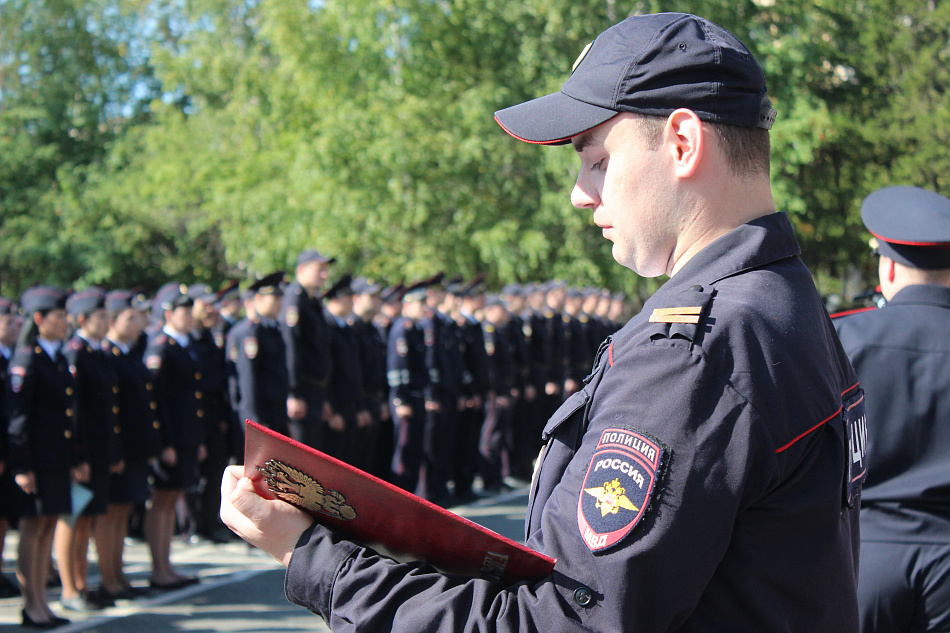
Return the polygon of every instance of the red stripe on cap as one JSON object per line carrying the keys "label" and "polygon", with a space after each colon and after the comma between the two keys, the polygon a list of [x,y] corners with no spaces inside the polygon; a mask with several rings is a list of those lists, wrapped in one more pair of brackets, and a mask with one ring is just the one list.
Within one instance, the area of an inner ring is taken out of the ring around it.
{"label": "red stripe on cap", "polygon": [[940,249],[950,249],[950,242],[920,242],[894,239],[885,237],[870,231],[875,237],[888,243],[893,244]]}
{"label": "red stripe on cap", "polygon": [[800,440],[813,432],[841,413],[843,407],[839,407],[833,414],[795,438],[785,445],[775,450],[776,454],[783,452]]}
{"label": "red stripe on cap", "polygon": [[608,350],[608,358],[609,366],[612,367],[614,363],[613,358],[613,342],[610,343]]}
{"label": "red stripe on cap", "polygon": [[540,141],[525,139],[515,134],[502,124],[496,115],[494,119],[503,130],[511,136],[523,142],[539,145],[547,145],[562,144],[568,142],[573,136],[557,139],[545,141]]}

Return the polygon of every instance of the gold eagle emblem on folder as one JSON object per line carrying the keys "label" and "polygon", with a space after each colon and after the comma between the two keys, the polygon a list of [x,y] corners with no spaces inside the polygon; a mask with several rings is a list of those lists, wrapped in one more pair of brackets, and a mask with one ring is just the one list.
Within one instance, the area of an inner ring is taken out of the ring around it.
{"label": "gold eagle emblem on folder", "polygon": [[258,469],[264,474],[268,489],[280,499],[306,510],[317,512],[338,519],[348,521],[358,517],[356,510],[346,502],[346,498],[338,491],[328,490],[316,480],[299,470],[275,460],[270,460]]}

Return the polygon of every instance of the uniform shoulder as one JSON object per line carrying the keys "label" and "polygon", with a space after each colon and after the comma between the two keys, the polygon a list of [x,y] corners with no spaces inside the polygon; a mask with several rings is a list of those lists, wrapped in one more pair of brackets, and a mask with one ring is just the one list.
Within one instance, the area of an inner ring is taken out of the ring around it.
{"label": "uniform shoulder", "polygon": [[836,321],[848,317],[859,314],[877,311],[880,308],[874,306],[860,308],[837,312],[830,315],[831,319]]}

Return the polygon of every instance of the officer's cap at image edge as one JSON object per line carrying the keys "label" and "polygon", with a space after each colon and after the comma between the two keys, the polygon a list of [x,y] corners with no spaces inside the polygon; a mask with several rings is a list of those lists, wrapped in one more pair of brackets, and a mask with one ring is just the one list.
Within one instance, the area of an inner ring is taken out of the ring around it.
{"label": "officer's cap at image edge", "polygon": [[927,270],[950,269],[950,199],[931,191],[911,186],[890,186],[878,190],[865,197],[861,207],[862,221],[876,239],[880,254],[906,266]]}
{"label": "officer's cap at image edge", "polygon": [[767,90],[764,73],[748,49],[728,31],[698,16],[680,13],[664,13],[630,17],[603,32],[581,53],[570,76],[560,91],[498,111],[494,118],[511,136],[528,143],[552,145],[567,144],[571,138],[594,128],[622,112],[666,116],[680,108],[689,108],[703,121],[747,127],[772,128],[776,113],[766,96]]}

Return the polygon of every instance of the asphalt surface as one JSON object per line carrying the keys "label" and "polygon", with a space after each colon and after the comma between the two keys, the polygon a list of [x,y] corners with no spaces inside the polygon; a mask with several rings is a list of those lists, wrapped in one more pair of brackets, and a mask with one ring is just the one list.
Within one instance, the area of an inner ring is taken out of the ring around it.
{"label": "asphalt surface", "polygon": [[[83,614],[63,610],[59,605],[59,589],[50,589],[49,600],[54,612],[73,621],[69,624],[53,630],[58,633],[70,633],[84,631],[100,633],[231,632],[328,632],[321,618],[287,601],[283,591],[283,568],[270,557],[240,541],[221,544],[201,540],[188,544],[177,537],[173,543],[172,560],[181,573],[199,576],[202,583],[174,591],[153,592],[147,598],[134,601],[120,601],[115,607]],[[520,486],[514,490],[451,509],[455,512],[519,542],[523,542],[523,526],[527,497],[526,487]],[[143,542],[130,538],[125,549],[126,572],[136,586],[147,587],[150,565],[147,548]],[[0,599],[0,631],[12,633],[37,630],[20,626],[21,598]],[[2,569],[7,578],[13,579],[18,534],[14,530],[6,538]],[[98,577],[94,546],[90,546],[90,586],[98,586]]]}

